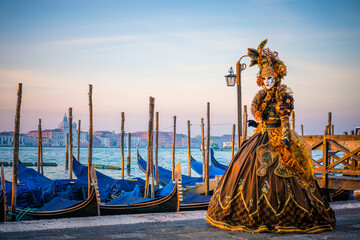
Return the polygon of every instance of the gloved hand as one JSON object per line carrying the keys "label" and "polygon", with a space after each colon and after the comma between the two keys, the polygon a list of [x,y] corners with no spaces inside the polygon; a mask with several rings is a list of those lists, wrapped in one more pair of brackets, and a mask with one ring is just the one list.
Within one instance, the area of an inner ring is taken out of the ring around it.
{"label": "gloved hand", "polygon": [[247,123],[248,121],[248,126],[251,127],[255,127],[255,129],[258,125],[258,123],[256,121],[252,120],[248,120]]}
{"label": "gloved hand", "polygon": [[282,139],[282,143],[289,147],[290,145],[290,143],[288,139],[284,138]]}

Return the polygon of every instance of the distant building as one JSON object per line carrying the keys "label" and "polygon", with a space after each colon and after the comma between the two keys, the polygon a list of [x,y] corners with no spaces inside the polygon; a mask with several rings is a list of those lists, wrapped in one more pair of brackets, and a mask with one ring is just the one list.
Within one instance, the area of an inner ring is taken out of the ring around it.
{"label": "distant building", "polygon": [[212,135],[210,144],[212,148],[222,148],[224,145],[224,143],[227,143],[232,141],[232,135],[228,134],[227,135],[219,136],[221,137],[217,136],[213,136]]}
{"label": "distant building", "polygon": [[197,135],[196,137],[192,138],[191,139],[191,148],[196,148],[201,149],[202,140],[201,139],[201,135]]}
{"label": "distant building", "polygon": [[[65,112],[63,119],[63,121],[58,125],[58,129],[61,129],[63,133],[63,141],[61,146],[65,146],[66,145],[67,137],[69,133],[69,123],[68,118]],[[72,130],[73,146],[77,146],[77,136],[78,132],[77,129],[77,125],[74,121],[72,125]]]}
{"label": "distant building", "polygon": [[222,148],[225,149],[231,149],[232,147],[232,142],[223,142]]}
{"label": "distant building", "polygon": [[51,146],[55,146],[57,147],[64,146],[64,134],[62,130],[60,129],[53,129],[51,133],[51,138],[50,136],[51,142]]}
{"label": "distant building", "polygon": [[63,119],[62,123],[61,121],[59,125],[58,124],[58,129],[61,129],[63,131],[67,131],[65,130],[69,128],[69,124],[68,119],[66,115],[66,114],[65,112]]}
{"label": "distant building", "polygon": [[[42,136],[43,142],[44,144],[44,139],[48,139],[46,142],[46,146],[52,146],[56,147],[60,146],[64,146],[64,135],[62,130],[60,129],[55,129],[51,130],[42,130]],[[32,144],[30,145],[37,145],[38,143],[38,131],[34,131],[27,132],[26,136],[32,138]]]}
{"label": "distant building", "polygon": [[172,134],[172,132],[170,136],[169,132],[159,132],[159,136],[158,143],[159,148],[170,148],[172,147],[172,143],[173,139]]}
{"label": "distant building", "polygon": [[110,146],[110,138],[108,137],[104,137],[96,136],[96,138],[98,138],[101,142],[101,143],[100,147],[104,147],[109,148]]}
{"label": "distant building", "polygon": [[11,146],[13,145],[14,137],[14,132],[4,132],[0,133],[0,145],[3,146]]}
{"label": "distant building", "polygon": [[43,137],[42,140],[42,146],[46,147],[51,146],[51,139],[49,138]]}
{"label": "distant building", "polygon": [[[14,144],[14,132],[1,132],[0,135],[0,146],[13,146]],[[19,134],[19,146],[26,146],[28,142],[30,142],[28,138],[27,138],[25,134]]]}
{"label": "distant building", "polygon": [[96,136],[93,136],[93,145],[92,143],[93,147],[102,147],[102,143],[100,139]]}
{"label": "distant building", "polygon": [[[58,128],[54,129],[48,129],[42,130],[42,134],[43,144],[45,146],[60,147],[64,147],[66,144],[67,138],[69,131],[69,123],[66,114],[65,114],[62,121],[58,126]],[[37,146],[38,142],[38,130],[34,130],[27,133],[26,136],[28,138],[26,141],[26,146]],[[75,147],[77,146],[78,134],[77,127],[77,123],[72,123],[73,146]],[[88,133],[84,132],[80,132],[80,140],[81,146],[88,146]]]}
{"label": "distant building", "polygon": [[[116,134],[114,133],[110,138],[110,147],[120,147],[121,139],[120,141],[121,135],[121,133]],[[141,144],[142,138],[136,134],[135,133],[131,133],[131,146],[132,148],[137,147],[142,147]],[[128,133],[125,133],[124,136],[124,147],[127,147],[128,145]],[[145,144],[144,146],[146,146]]]}
{"label": "distant building", "polygon": [[[171,132],[159,132],[158,137],[158,147],[161,148],[171,148],[173,143],[173,133]],[[148,138],[148,133],[144,131],[140,132],[138,132],[132,133],[132,138],[138,138],[138,145],[141,147],[145,147],[147,146]],[[175,147],[180,148],[186,148],[187,146],[187,136],[183,134],[176,134],[175,145]],[[154,137],[155,139],[155,135],[154,133]]]}
{"label": "distant building", "polygon": [[25,135],[26,141],[26,146],[37,146],[38,144],[38,139],[37,135],[36,137],[28,136],[27,134]]}
{"label": "distant building", "polygon": [[26,136],[31,137],[37,137],[38,135],[38,131],[33,130],[33,131],[28,132],[26,135]]}
{"label": "distant building", "polygon": [[[59,123],[58,128],[42,130],[42,142],[43,146],[60,147],[65,147],[69,130],[69,121],[66,112],[61,122]],[[93,134],[93,147],[120,147],[120,143],[121,133],[116,134],[114,131],[95,131]],[[147,147],[148,141],[148,131],[139,131],[131,133],[131,147]],[[20,146],[38,146],[38,132],[36,129],[25,134],[20,134]],[[158,132],[158,148],[171,148],[173,144],[173,132]],[[220,137],[212,136],[210,143],[211,147],[218,146],[219,148],[223,147],[227,148],[231,139],[232,135],[224,135]],[[13,132],[2,132],[0,135],[0,146],[13,146],[14,142]],[[181,134],[176,134],[175,145],[176,148],[187,148],[187,135]],[[81,130],[80,135],[80,147],[88,147],[89,133]],[[73,146],[76,147],[78,143],[78,136],[77,123],[72,123],[73,134]],[[199,135],[191,139],[191,147],[200,149],[202,141]],[[128,133],[125,133],[124,138],[124,147],[127,147],[128,143]],[[154,134],[154,144],[155,142],[155,132]]]}
{"label": "distant building", "polygon": [[105,131],[95,131],[93,135],[94,135],[94,139],[100,140],[98,141],[93,142],[93,146],[96,147],[104,147],[108,148],[112,145],[110,145],[110,140],[114,138],[115,132]]}
{"label": "distant building", "polygon": [[135,147],[146,147],[147,145],[148,140],[148,136],[147,132],[143,131],[140,131],[132,133],[132,142],[134,142],[134,139],[137,139],[137,142],[135,143]]}
{"label": "distant building", "polygon": [[89,136],[88,132],[80,131],[80,146],[83,147],[87,147],[88,145]]}
{"label": "distant building", "polygon": [[[183,134],[176,134],[175,141],[175,147],[178,148],[187,148],[187,136]],[[168,148],[172,147],[173,143],[173,132],[168,132],[170,133],[166,133],[169,135],[168,140],[166,143],[166,144]]]}

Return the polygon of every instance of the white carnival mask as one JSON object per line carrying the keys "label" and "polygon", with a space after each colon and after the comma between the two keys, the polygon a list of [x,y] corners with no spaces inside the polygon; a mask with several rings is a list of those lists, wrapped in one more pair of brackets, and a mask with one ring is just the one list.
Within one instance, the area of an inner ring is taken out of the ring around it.
{"label": "white carnival mask", "polygon": [[266,89],[270,89],[274,86],[275,82],[275,79],[273,75],[268,76],[267,78],[263,78],[263,82]]}

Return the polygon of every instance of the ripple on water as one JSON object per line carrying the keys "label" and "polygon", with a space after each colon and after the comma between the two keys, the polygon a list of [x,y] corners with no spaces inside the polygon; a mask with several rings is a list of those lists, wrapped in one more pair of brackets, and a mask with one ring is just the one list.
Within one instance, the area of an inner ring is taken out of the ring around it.
{"label": "ripple on water", "polygon": [[[43,156],[44,162],[53,162],[57,163],[58,167],[44,167],[44,175],[52,179],[68,178],[69,173],[65,169],[65,148],[45,147],[43,149]],[[121,166],[121,157],[120,148],[93,148],[93,163],[106,165]],[[171,170],[172,164],[172,149],[159,148],[158,160],[159,165],[167,169]],[[37,147],[21,147],[19,153],[19,159],[24,162],[31,162],[33,163],[37,161]],[[175,149],[175,158],[176,162],[181,161],[182,173],[188,175],[188,156],[187,149]],[[134,147],[131,151],[131,176],[144,178],[145,175],[138,167],[136,159],[136,150]],[[13,149],[12,147],[0,147],[0,162],[8,162],[12,161]],[[231,156],[231,151],[215,151],[215,157],[220,163],[229,164]],[[121,170],[103,169],[97,169],[101,172],[114,178],[121,178]],[[80,148],[80,162],[87,165],[88,153],[88,148]],[[198,149],[192,149],[191,155],[198,161],[202,161],[202,151]],[[5,178],[10,181],[12,180],[12,167],[5,167]],[[322,151],[313,151],[313,159],[319,159],[322,157]],[[140,148],[139,151],[141,156],[146,159],[147,148]],[[77,156],[77,149],[74,147],[74,156]],[[193,171],[192,170],[192,176],[200,176]],[[125,148],[125,165],[126,161],[127,152]],[[127,173],[125,170],[125,174],[127,177]],[[341,152],[339,156],[341,158]],[[37,167],[31,167],[35,169]]]}

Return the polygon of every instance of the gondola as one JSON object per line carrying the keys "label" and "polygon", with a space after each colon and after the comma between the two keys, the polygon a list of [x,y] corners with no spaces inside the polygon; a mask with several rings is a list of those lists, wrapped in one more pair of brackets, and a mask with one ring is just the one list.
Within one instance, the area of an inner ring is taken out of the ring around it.
{"label": "gondola", "polygon": [[[184,198],[180,202],[180,206],[179,211],[207,210],[211,198],[212,197],[198,194],[190,193],[183,197]],[[182,190],[182,186],[194,186],[196,182],[202,182],[202,177],[190,177],[185,175],[181,175],[181,170],[176,170],[180,172],[178,175],[181,180],[181,186],[178,187]],[[171,171],[161,167],[158,167],[159,175],[159,179],[161,183],[165,182],[167,180],[172,178],[172,174]],[[146,161],[142,159],[142,158],[137,150],[138,167],[144,172],[146,172]]]}
{"label": "gondola", "polygon": [[203,210],[207,210],[212,196],[206,195],[202,195],[190,193],[184,197],[183,201],[180,201],[180,207],[179,211],[188,211]]}
{"label": "gondola", "polygon": [[0,222],[5,222],[6,220],[7,213],[7,209],[5,185],[5,178],[4,169],[2,165],[1,170],[1,178],[0,185],[1,189],[0,194]]}
{"label": "gondola", "polygon": [[[193,158],[191,156],[191,168],[196,172],[201,175],[203,174],[203,165],[202,163],[197,161]],[[209,178],[211,179],[216,177],[214,176],[220,176],[224,174],[225,172],[225,170],[221,169],[211,166],[209,166]]]}
{"label": "gondola", "polygon": [[5,222],[6,220],[6,212],[7,208],[6,203],[6,197],[5,192],[2,187],[1,189],[0,196],[0,222]]}
{"label": "gondola", "polygon": [[[96,174],[97,178],[101,202],[104,202],[111,198],[111,197],[115,192],[119,192],[123,191],[125,192],[129,192],[133,191],[137,184],[141,187],[145,187],[145,180],[140,178],[126,179],[115,179],[100,172],[96,170]],[[82,164],[73,157],[73,171],[76,177],[80,180],[86,182],[88,181],[88,167]]]}
{"label": "gondola", "polygon": [[[100,215],[110,215],[131,214],[144,213],[167,212],[172,212],[179,211],[179,197],[178,184],[171,181],[166,187],[157,191],[159,197],[153,198],[143,198],[139,188],[145,186],[144,180],[140,179],[136,179],[136,181],[124,179],[116,180],[97,171],[94,171],[100,191],[99,194],[98,202],[100,210]],[[86,172],[88,167],[83,165],[73,158],[73,169],[76,176],[81,179],[87,178]],[[114,191],[114,185],[117,185],[116,191],[122,191],[122,194],[110,200],[107,195]],[[107,184],[111,190],[105,191],[101,191],[101,186],[103,187]]]}
{"label": "gondola", "polygon": [[211,147],[210,152],[210,156],[211,164],[214,168],[215,167],[219,169],[226,170],[228,166],[223,164],[219,163],[214,156],[214,151]]}
{"label": "gondola", "polygon": [[157,198],[148,198],[129,196],[122,197],[121,195],[107,203],[100,203],[100,215],[111,215],[130,214],[145,213],[168,212],[174,212],[179,211],[179,196],[178,187],[177,183],[170,183],[169,186],[172,185],[172,190],[170,194],[166,196]]}
{"label": "gondola", "polygon": [[53,199],[42,207],[38,209],[16,209],[16,213],[20,216],[25,216],[21,219],[51,219],[60,218],[79,217],[98,216],[97,208],[98,210],[98,204],[95,197],[95,192],[93,187],[91,187],[90,194],[86,200],[81,201],[62,199],[64,198],[57,197]]}
{"label": "gondola", "polygon": [[[73,200],[64,198],[64,195],[60,196],[60,193],[55,191],[60,187],[61,184],[65,184],[70,190],[70,186],[75,184],[76,180],[53,180],[49,179],[32,169],[27,167],[20,163],[18,164],[20,176],[19,177],[20,183],[18,184],[17,195],[17,204],[16,208],[17,220],[24,219],[22,220],[35,219],[51,219],[58,218],[79,217],[94,216],[98,215],[98,205],[95,196],[95,192],[93,187],[91,187],[89,197],[85,195],[85,199],[79,200]],[[11,196],[11,182],[6,182],[5,187],[6,185],[7,196]],[[40,198],[50,200],[45,202],[39,200]],[[82,184],[83,187],[87,183],[80,183],[79,183],[79,187]],[[87,192],[87,186],[83,190]]]}
{"label": "gondola", "polygon": [[[172,178],[172,173],[171,171],[159,166],[158,168],[159,176],[159,182],[162,184],[166,185]],[[182,175],[182,186],[186,187],[187,186],[195,186],[195,183],[199,183],[203,182],[202,177],[191,177],[184,175]],[[146,173],[147,164],[145,160],[140,156],[139,151],[137,151],[137,160],[139,168],[145,173]]]}

